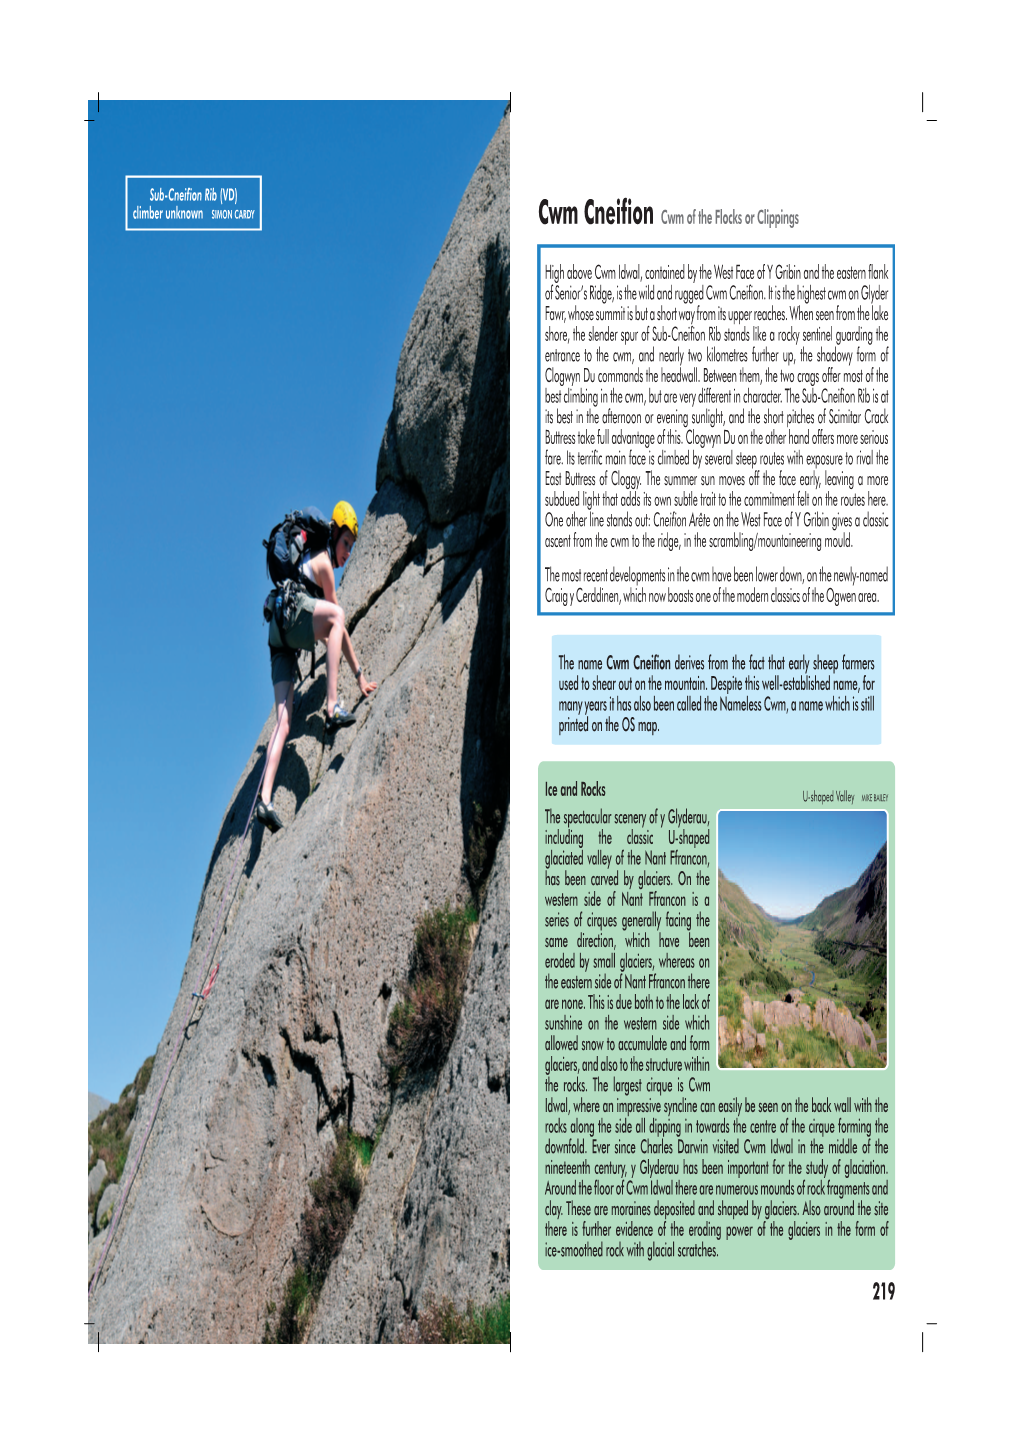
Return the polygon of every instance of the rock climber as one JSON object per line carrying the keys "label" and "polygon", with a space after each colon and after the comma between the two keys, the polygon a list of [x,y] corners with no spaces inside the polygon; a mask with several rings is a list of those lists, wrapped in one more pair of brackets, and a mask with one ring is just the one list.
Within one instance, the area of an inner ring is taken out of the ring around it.
{"label": "rock climber", "polygon": [[346,657],[363,698],[376,691],[376,683],[367,681],[359,664],[345,622],[344,610],[337,604],[334,569],[342,569],[350,556],[358,531],[357,515],[347,501],[339,501],[332,514],[328,547],[313,554],[305,552],[299,566],[303,587],[300,612],[282,636],[275,617],[270,621],[269,642],[277,728],[272,741],[255,815],[273,833],[284,825],[271,803],[277,771],[292,721],[298,650],[313,650],[317,641],[326,643],[326,700],[325,731],[328,736],[356,720],[338,701],[337,694],[340,653]]}

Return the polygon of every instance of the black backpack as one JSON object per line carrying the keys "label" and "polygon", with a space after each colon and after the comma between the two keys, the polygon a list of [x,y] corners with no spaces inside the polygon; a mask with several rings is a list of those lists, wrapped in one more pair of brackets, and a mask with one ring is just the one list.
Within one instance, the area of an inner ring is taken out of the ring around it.
{"label": "black backpack", "polygon": [[[313,555],[329,548],[330,534],[330,523],[316,507],[309,507],[289,513],[271,530],[268,540],[262,540],[266,551],[267,574],[274,585],[274,590],[265,600],[263,617],[268,621],[276,608],[281,606],[285,599],[283,593],[284,583],[289,581],[321,600],[323,596],[322,589],[300,572],[300,561],[306,551]],[[314,677],[316,652],[312,649],[309,676]],[[282,637],[284,629],[283,613],[277,615],[277,622]]]}
{"label": "black backpack", "polygon": [[299,569],[301,558],[307,550],[313,555],[329,548],[330,523],[316,507],[310,507],[289,513],[271,531],[268,540],[262,541],[267,553],[267,573],[274,586],[279,587],[287,580],[293,580],[306,590],[316,592],[321,597],[321,590],[303,576]]}

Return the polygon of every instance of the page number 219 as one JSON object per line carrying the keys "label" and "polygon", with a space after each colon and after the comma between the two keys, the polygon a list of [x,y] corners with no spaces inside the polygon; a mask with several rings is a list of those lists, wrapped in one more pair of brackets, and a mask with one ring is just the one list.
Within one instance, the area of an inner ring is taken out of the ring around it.
{"label": "page number 219", "polygon": [[895,1282],[876,1282],[873,1283],[873,1301],[892,1301],[895,1294]]}

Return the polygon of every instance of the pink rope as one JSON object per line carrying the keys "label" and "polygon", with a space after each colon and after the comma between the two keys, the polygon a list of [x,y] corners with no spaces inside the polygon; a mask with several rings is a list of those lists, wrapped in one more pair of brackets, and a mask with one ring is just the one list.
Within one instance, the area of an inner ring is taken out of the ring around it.
{"label": "pink rope", "polygon": [[219,914],[210,937],[210,941],[204,964],[206,970],[205,981],[201,992],[192,994],[193,1000],[190,1012],[182,1026],[152,1109],[147,1127],[130,1174],[123,1186],[113,1218],[109,1226],[107,1240],[89,1285],[88,1296],[90,1300],[100,1276],[117,1226],[146,1147],[166,1085],[180,1052],[187,1029],[193,1020],[199,1001],[208,998],[219,970],[219,963],[209,972],[209,964],[218,941],[226,903],[232,892],[233,882],[259,797],[267,768],[269,757],[283,716],[279,709],[277,723],[268,747],[263,769],[237,852],[233,869],[224,892]]}

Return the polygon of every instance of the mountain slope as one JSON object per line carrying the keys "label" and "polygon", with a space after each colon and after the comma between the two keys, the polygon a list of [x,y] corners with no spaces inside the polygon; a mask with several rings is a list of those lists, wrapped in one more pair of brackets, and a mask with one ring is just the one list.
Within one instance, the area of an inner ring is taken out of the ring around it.
{"label": "mountain slope", "polygon": [[861,972],[862,976],[885,981],[887,938],[887,844],[883,844],[873,861],[853,885],[830,895],[802,919],[801,925],[819,933],[816,945],[828,943],[831,950],[826,954],[849,972]]}
{"label": "mountain slope", "polygon": [[89,1092],[88,1097],[88,1121],[91,1122],[101,1113],[107,1109],[111,1104],[97,1094]]}
{"label": "mountain slope", "polygon": [[720,949],[730,946],[742,949],[752,956],[766,957],[771,942],[777,934],[777,927],[761,907],[750,900],[739,886],[727,879],[720,869],[718,873],[718,921]]}

